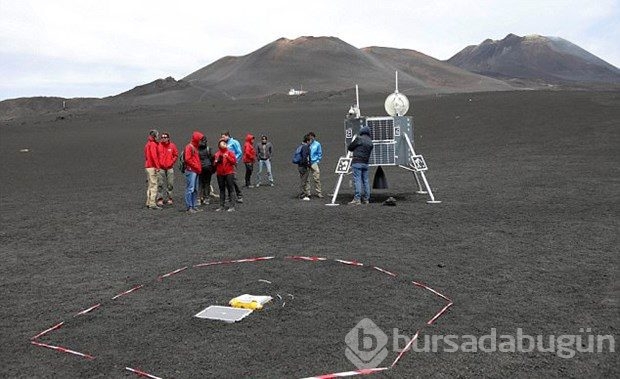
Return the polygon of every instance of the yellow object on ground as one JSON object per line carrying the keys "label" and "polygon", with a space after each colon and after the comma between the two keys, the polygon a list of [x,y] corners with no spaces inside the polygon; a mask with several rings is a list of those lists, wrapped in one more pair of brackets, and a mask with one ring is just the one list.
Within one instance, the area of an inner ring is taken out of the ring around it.
{"label": "yellow object on ground", "polygon": [[264,304],[272,300],[272,296],[257,296],[246,294],[239,296],[234,298],[229,301],[229,306],[236,308],[242,308],[247,309],[258,310],[262,309]]}

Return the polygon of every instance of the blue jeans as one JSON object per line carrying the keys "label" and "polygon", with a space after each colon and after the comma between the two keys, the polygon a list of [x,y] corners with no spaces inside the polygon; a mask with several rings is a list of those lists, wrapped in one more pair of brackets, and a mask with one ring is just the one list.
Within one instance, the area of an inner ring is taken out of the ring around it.
{"label": "blue jeans", "polygon": [[185,173],[186,185],[186,189],[184,197],[185,203],[187,209],[195,208],[196,203],[197,199],[198,185],[197,180],[198,182],[198,175],[194,172],[187,169]]}
{"label": "blue jeans", "polygon": [[270,160],[259,160],[258,163],[258,167],[259,169],[257,177],[257,184],[261,184],[261,175],[263,171],[264,166],[267,172],[269,183],[273,183],[273,178]]}
{"label": "blue jeans", "polygon": [[361,199],[362,189],[365,196],[362,198],[365,200],[369,200],[370,196],[370,188],[368,176],[369,172],[369,165],[364,163],[353,163],[352,166],[353,172],[353,176],[355,187],[355,193],[354,197],[357,201]]}

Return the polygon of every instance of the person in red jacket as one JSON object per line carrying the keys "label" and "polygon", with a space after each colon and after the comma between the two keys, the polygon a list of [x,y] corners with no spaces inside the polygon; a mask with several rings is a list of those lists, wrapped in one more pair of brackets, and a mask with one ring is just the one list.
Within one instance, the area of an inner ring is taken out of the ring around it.
{"label": "person in red jacket", "polygon": [[234,188],[235,168],[237,161],[234,152],[228,149],[226,139],[220,139],[218,146],[218,150],[214,156],[214,162],[220,194],[220,207],[215,211],[221,211],[225,209],[226,191],[230,198],[230,205],[227,211],[231,212],[235,210],[236,197],[236,193]]}
{"label": "person in red jacket", "polygon": [[184,198],[188,214],[189,213],[195,213],[198,211],[197,206],[198,180],[198,176],[202,170],[202,166],[198,151],[199,144],[204,136],[201,132],[194,131],[191,138],[190,143],[187,144],[184,150],[186,189]]}
{"label": "person in red jacket", "polygon": [[158,131],[153,129],[149,131],[146,144],[144,148],[145,164],[145,170],[147,177],[147,183],[148,183],[146,195],[147,195],[146,206],[150,209],[159,210],[163,209],[156,204],[158,180],[159,175],[158,174],[160,167],[160,163],[158,155],[158,139],[159,135]]}
{"label": "person in red jacket", "polygon": [[253,171],[254,163],[256,162],[257,156],[256,151],[254,145],[255,137],[251,134],[247,134],[244,145],[243,150],[242,160],[245,165],[245,187],[252,188],[251,181],[251,176]]}
{"label": "person in red jacket", "polygon": [[157,205],[161,206],[165,202],[170,205],[174,203],[172,198],[174,183],[174,170],[173,168],[178,158],[178,150],[175,144],[170,139],[170,135],[167,131],[161,134],[161,139],[158,146],[159,148],[160,176],[158,192],[158,198]]}

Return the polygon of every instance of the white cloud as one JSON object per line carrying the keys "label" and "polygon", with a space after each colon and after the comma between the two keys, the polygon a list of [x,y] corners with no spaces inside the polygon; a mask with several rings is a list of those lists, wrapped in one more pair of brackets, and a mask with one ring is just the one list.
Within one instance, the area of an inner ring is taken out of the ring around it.
{"label": "white cloud", "polygon": [[[620,1],[606,0],[586,2],[576,0],[556,1],[493,1],[489,0],[469,1],[340,1],[316,0],[311,2],[290,0],[260,1],[239,0],[234,2],[114,0],[100,2],[69,0],[26,0],[22,1],[0,0],[0,75],[4,78],[17,76],[23,78],[14,82],[15,86],[32,84],[34,89],[38,77],[54,77],[59,88],[64,83],[97,84],[95,96],[111,95],[101,83],[110,82],[116,92],[118,82],[127,82],[127,88],[169,75],[180,78],[226,55],[245,55],[280,37],[295,38],[302,35],[335,36],[357,47],[380,46],[414,49],[440,59],[447,59],[467,45],[476,44],[487,38],[499,39],[510,33],[552,35],[568,39],[613,64],[620,65],[620,49],[616,42],[620,36]],[[63,67],[56,67],[56,76],[46,72],[44,61],[63,61]],[[5,86],[0,87],[0,99],[11,97]],[[40,65],[24,65],[24,59],[36,58]]]}

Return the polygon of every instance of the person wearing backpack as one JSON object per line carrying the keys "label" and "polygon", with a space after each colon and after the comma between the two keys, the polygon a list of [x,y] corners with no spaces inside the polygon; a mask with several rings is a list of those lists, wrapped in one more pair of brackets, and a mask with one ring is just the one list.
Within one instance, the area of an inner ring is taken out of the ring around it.
{"label": "person wearing backpack", "polygon": [[215,153],[213,161],[217,176],[218,184],[220,192],[220,207],[215,211],[222,211],[225,209],[226,195],[227,191],[230,198],[230,205],[228,209],[229,213],[235,211],[236,193],[234,187],[235,169],[237,161],[234,152],[228,149],[226,138],[221,138],[218,144],[218,151]]}
{"label": "person wearing backpack", "polygon": [[199,176],[199,202],[203,205],[207,205],[210,203],[211,187],[211,182],[212,174],[214,170],[213,165],[213,155],[211,149],[208,145],[208,141],[205,135],[199,143],[198,152],[202,170]]}
{"label": "person wearing backpack", "polygon": [[257,156],[254,144],[255,139],[253,135],[248,133],[246,137],[243,149],[242,161],[244,162],[245,166],[245,188],[252,188],[251,181],[251,177],[256,159]]}
{"label": "person wearing backpack", "polygon": [[202,171],[202,166],[198,151],[200,142],[204,136],[201,132],[194,131],[190,141],[186,146],[183,153],[183,161],[185,166],[186,189],[184,198],[186,207],[188,213],[195,213],[199,210],[196,209],[197,200],[198,178]]}
{"label": "person wearing backpack", "polygon": [[310,184],[309,180],[310,166],[310,153],[309,144],[310,138],[307,134],[303,138],[302,143],[297,148],[293,159],[294,163],[297,163],[300,176],[300,187],[301,193],[299,196],[300,199],[304,201],[310,201]]}
{"label": "person wearing backpack", "polygon": [[172,199],[174,183],[174,165],[178,158],[179,153],[177,147],[170,139],[170,135],[167,131],[161,134],[161,139],[158,145],[158,152],[160,163],[158,196],[157,205],[161,206],[165,203],[169,205],[173,205],[173,197]]}

